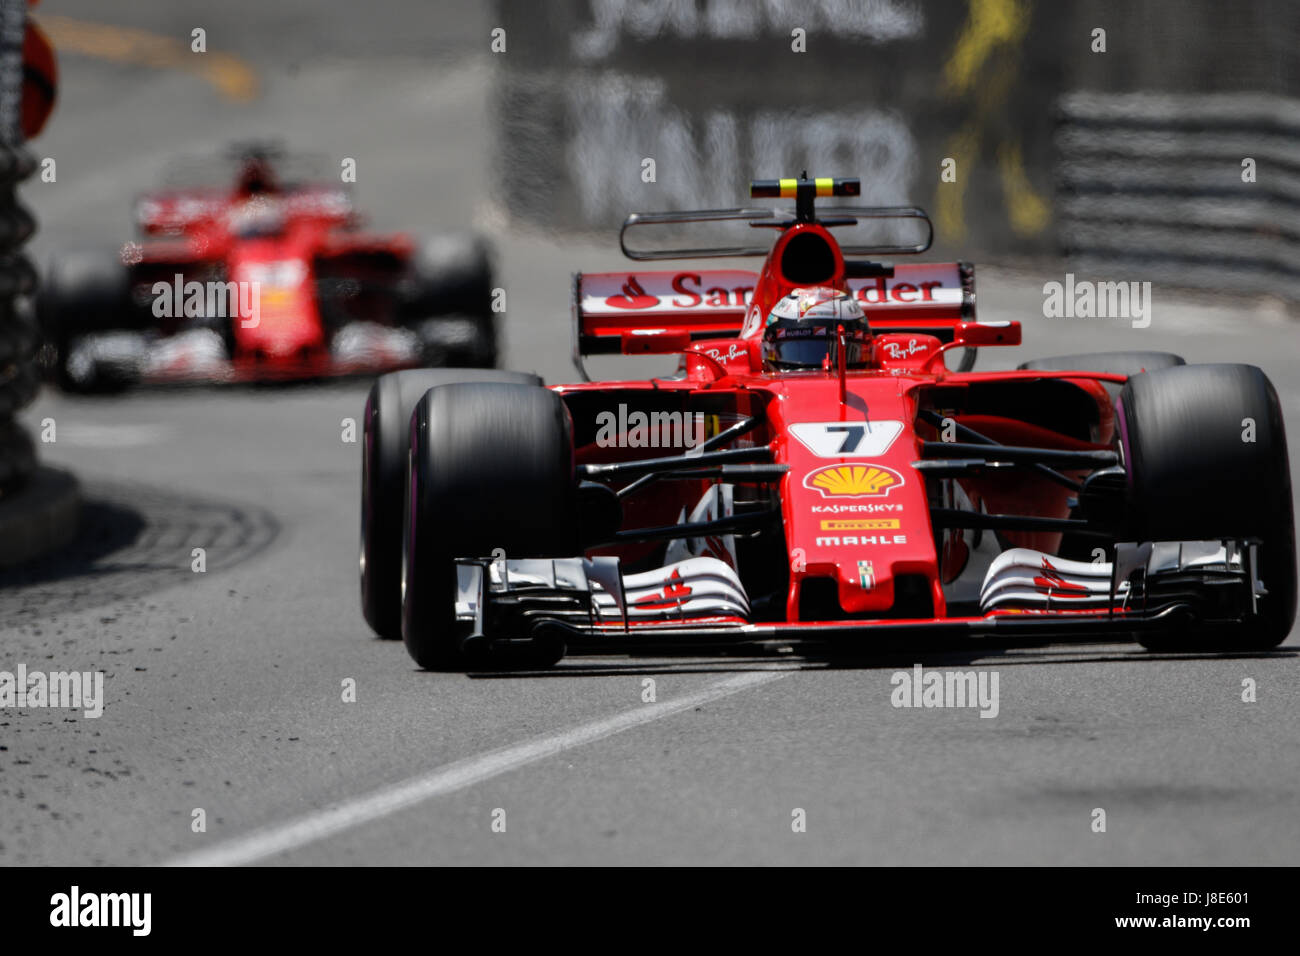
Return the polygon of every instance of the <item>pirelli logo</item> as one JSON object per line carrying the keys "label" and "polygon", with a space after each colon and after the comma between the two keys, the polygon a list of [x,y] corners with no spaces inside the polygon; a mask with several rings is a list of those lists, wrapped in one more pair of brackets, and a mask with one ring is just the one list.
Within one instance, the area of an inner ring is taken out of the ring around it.
{"label": "pirelli logo", "polygon": [[883,530],[898,530],[900,526],[900,520],[896,518],[876,518],[874,519],[838,519],[822,520],[820,526],[822,531],[860,531]]}

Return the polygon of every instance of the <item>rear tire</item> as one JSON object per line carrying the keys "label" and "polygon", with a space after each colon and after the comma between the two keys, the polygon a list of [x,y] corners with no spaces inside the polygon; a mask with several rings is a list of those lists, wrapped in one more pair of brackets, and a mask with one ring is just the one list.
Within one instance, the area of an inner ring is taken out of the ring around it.
{"label": "rear tire", "polygon": [[1022,370],[1105,372],[1109,373],[1131,375],[1185,365],[1185,359],[1172,353],[1150,351],[1091,353],[1048,357],[1024,362],[1017,367]]}
{"label": "rear tire", "polygon": [[446,385],[428,391],[412,414],[402,562],[402,635],[410,655],[421,667],[433,670],[461,669],[481,662],[464,660],[454,610],[457,557],[490,557],[495,549],[503,549],[508,558],[570,556],[581,553],[577,537],[578,507],[571,420],[562,398],[554,392],[534,386],[487,383]]}
{"label": "rear tire", "polygon": [[493,272],[491,247],[482,237],[465,234],[445,234],[428,237],[420,244],[410,263],[410,291],[402,311],[402,323],[420,333],[428,364],[493,367],[497,360],[497,337],[492,304]]}
{"label": "rear tire", "polygon": [[[1049,357],[1025,362],[1017,367],[1022,370],[1102,372],[1129,376],[1185,365],[1185,360],[1176,354],[1153,351],[1089,353]],[[1113,401],[1118,395],[1123,385],[1109,381],[1102,381],[1102,385]]]}
{"label": "rear tire", "polygon": [[1129,479],[1129,539],[1141,541],[1213,540],[1220,538],[1260,538],[1258,575],[1269,593],[1259,598],[1257,615],[1238,633],[1210,632],[1209,628],[1197,627],[1180,636],[1153,635],[1142,642],[1151,649],[1259,650],[1275,647],[1287,637],[1295,620],[1297,595],[1295,536],[1290,469],[1282,414],[1276,391],[1262,371],[1253,366],[1224,364],[1173,367],[1136,375],[1125,384],[1118,403],[1121,443]]}
{"label": "rear tire", "polygon": [[542,379],[530,373],[495,370],[448,370],[418,369],[389,373],[378,378],[370,390],[364,410],[361,515],[360,580],[363,616],[376,634],[383,639],[397,640],[401,638],[401,578],[402,516],[411,415],[417,403],[430,388],[448,384],[470,382],[494,382],[539,386]]}
{"label": "rear tire", "polygon": [[421,343],[421,360],[427,366],[442,367],[493,368],[498,358],[495,326],[492,318],[460,314],[453,314],[434,317],[415,323],[414,329]]}

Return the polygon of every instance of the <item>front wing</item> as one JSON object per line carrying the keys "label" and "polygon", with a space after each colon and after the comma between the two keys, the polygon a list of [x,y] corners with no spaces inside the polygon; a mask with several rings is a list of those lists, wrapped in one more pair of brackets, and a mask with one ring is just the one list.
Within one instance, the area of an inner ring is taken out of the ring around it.
{"label": "front wing", "polygon": [[[1144,633],[1177,631],[1199,625],[1246,626],[1264,589],[1256,574],[1253,542],[1217,542],[1217,561],[1207,557],[1208,543],[1117,545],[1115,561],[1106,568],[1110,581],[1107,600],[1072,606],[1058,597],[1010,604],[1003,600],[989,601],[983,614],[915,619],[751,622],[748,602],[735,571],[717,558],[696,557],[656,571],[624,576],[614,557],[518,560],[465,558],[458,562],[456,614],[462,647],[543,641],[592,650],[772,643],[829,643],[867,650],[914,642],[985,639],[1004,644],[1131,640]],[[989,593],[1005,594],[1005,572],[990,573]],[[1054,578],[1053,589],[1072,583],[1068,576]]]}
{"label": "front wing", "polygon": [[209,329],[198,329],[163,337],[133,332],[115,332],[84,336],[72,344],[67,364],[70,376],[90,379],[103,376],[148,384],[228,384],[287,381],[379,374],[423,365],[418,338],[408,330],[371,323],[354,323],[339,332],[330,348],[272,356],[231,358],[220,335]]}

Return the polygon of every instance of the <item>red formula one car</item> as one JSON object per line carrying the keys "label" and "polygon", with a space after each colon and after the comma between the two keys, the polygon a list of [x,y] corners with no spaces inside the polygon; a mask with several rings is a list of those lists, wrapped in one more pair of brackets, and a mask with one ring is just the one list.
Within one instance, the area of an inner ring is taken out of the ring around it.
{"label": "red formula one car", "polygon": [[[552,663],[569,647],[703,646],[727,642],[801,642],[850,651],[980,636],[1007,642],[1135,638],[1150,648],[1267,649],[1288,636],[1296,611],[1296,562],[1290,472],[1279,400],[1263,372],[1250,365],[1190,365],[1164,352],[1081,355],[1027,362],[1014,371],[973,372],[972,349],[1019,344],[1019,324],[976,322],[973,270],[967,263],[888,265],[858,257],[926,250],[930,221],[919,208],[813,208],[818,197],[859,195],[856,179],[755,182],[753,194],[793,200],[793,208],[634,215],[624,224],[623,249],[633,260],[692,255],[766,255],[761,271],[636,271],[574,277],[577,358],[598,353],[680,353],[677,374],[640,381],[606,381],[546,387],[526,373],[400,372],[377,380],[365,409],[361,574],[363,611],[379,636],[403,639],[418,664],[444,670],[502,661]],[[679,250],[628,248],[628,238],[651,229],[697,222],[774,228],[775,242]],[[854,247],[835,238],[863,222],[915,228],[917,241]]]}
{"label": "red formula one car", "polygon": [[[371,373],[425,365],[493,366],[497,357],[489,248],[475,236],[441,235],[424,240],[363,232],[344,185],[302,176],[303,161],[266,145],[238,146],[220,163],[185,163],[185,178],[202,178],[209,184],[174,186],[140,197],[135,210],[141,238],[115,250],[66,253],[53,259],[36,302],[49,364],[64,387],[81,390],[117,388],[140,382],[280,380]],[[224,182],[209,185],[224,171]]]}

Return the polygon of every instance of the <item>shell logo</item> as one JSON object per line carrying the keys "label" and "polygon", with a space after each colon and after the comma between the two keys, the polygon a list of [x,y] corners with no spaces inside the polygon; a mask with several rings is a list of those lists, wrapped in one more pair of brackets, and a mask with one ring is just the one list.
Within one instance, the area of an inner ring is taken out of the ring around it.
{"label": "shell logo", "polygon": [[824,498],[886,496],[894,489],[904,484],[904,478],[892,469],[883,466],[855,464],[825,466],[807,474],[803,483],[805,487],[819,492]]}

